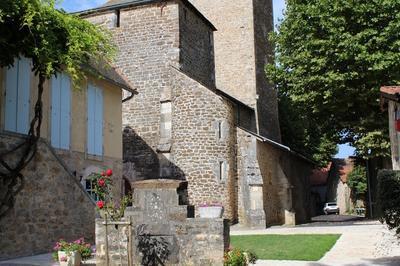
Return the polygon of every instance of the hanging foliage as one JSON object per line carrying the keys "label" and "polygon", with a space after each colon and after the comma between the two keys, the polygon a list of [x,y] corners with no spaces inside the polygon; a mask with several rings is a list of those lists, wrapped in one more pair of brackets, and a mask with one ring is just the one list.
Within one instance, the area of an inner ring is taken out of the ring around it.
{"label": "hanging foliage", "polygon": [[[115,50],[108,33],[94,25],[76,16],[55,9],[55,0],[0,0],[0,67],[9,67],[13,65],[15,59],[22,56],[32,59],[32,70],[38,78],[38,98],[34,110],[34,117],[31,122],[27,138],[13,149],[0,154],[0,218],[4,217],[7,212],[13,207],[16,195],[23,188],[24,178],[21,172],[36,154],[37,142],[40,137],[40,132],[42,117],[42,96],[44,82],[52,76],[62,71],[69,74],[75,87],[86,78],[85,73],[82,68],[90,62],[97,63],[112,60]],[[6,162],[6,156],[17,152],[21,155],[18,161]]]}

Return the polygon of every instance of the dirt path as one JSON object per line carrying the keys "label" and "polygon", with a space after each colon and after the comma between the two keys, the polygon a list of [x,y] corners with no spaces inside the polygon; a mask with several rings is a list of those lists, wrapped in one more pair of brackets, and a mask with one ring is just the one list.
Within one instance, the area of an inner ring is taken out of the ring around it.
{"label": "dirt path", "polygon": [[400,246],[392,243],[397,241],[390,233],[385,226],[376,221],[371,221],[367,222],[359,222],[336,224],[312,224],[304,226],[288,227],[276,227],[260,230],[245,230],[238,228],[232,228],[231,235],[262,234],[338,234],[342,235],[335,245],[322,259],[317,262],[295,261],[284,261],[262,260],[257,261],[257,265],[279,266],[284,265],[291,266],[320,265],[318,266],[333,265],[358,266],[371,265],[400,266]]}

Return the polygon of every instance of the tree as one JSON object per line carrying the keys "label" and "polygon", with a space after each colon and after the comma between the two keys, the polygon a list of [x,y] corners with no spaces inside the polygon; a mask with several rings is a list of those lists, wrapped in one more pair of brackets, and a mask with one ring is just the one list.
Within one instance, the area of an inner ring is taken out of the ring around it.
{"label": "tree", "polygon": [[[266,66],[267,76],[278,86],[280,103],[294,117],[289,122],[285,114],[281,118],[283,141],[290,145],[299,147],[299,151],[310,154],[322,164],[333,154],[334,149],[328,146],[348,142],[356,148],[357,154],[364,157],[371,156],[387,156],[389,152],[386,115],[380,112],[379,103],[379,86],[399,84],[400,76],[400,1],[386,0],[288,0],[286,14],[276,34],[271,37],[276,46],[276,62]],[[295,134],[286,126],[295,120],[304,125],[303,134],[290,138]]]}
{"label": "tree", "polygon": [[[36,152],[37,142],[40,137],[40,130],[42,118],[42,101],[43,85],[46,79],[63,71],[69,74],[75,87],[86,77],[86,72],[82,69],[91,62],[96,63],[111,60],[114,53],[113,46],[108,35],[94,25],[77,17],[55,9],[55,0],[0,0],[0,67],[8,67],[13,65],[15,59],[23,56],[31,59],[33,66],[32,70],[38,77],[38,99],[35,105],[35,114],[30,126],[28,137],[13,150],[0,154],[0,218],[4,216],[14,205],[16,195],[23,188],[24,180],[21,171],[32,159]],[[6,162],[7,154],[18,152],[22,154],[17,162]]]}
{"label": "tree", "polygon": [[363,167],[359,165],[358,165],[354,167],[354,169],[348,174],[347,183],[348,185],[357,199],[361,196],[365,195],[367,191],[367,178],[366,171],[365,167]]}

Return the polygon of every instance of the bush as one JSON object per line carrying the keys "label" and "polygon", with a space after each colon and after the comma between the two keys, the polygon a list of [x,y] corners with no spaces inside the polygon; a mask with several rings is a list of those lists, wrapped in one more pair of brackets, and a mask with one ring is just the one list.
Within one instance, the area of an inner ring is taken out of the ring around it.
{"label": "bush", "polygon": [[386,223],[390,229],[395,229],[397,234],[400,235],[400,171],[384,170],[378,171],[378,204],[382,214],[380,220]]}
{"label": "bush", "polygon": [[365,167],[359,166],[355,166],[353,170],[349,173],[347,183],[350,188],[357,198],[361,197],[360,196],[365,194],[367,190],[367,180]]}
{"label": "bush", "polygon": [[250,251],[244,251],[238,248],[234,248],[225,253],[224,258],[224,266],[246,266],[250,264],[254,264],[256,262],[257,258],[255,254]]}

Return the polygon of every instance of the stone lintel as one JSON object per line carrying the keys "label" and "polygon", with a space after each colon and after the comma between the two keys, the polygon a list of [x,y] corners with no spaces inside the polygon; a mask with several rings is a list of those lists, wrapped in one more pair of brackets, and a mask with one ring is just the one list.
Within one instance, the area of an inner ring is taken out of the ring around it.
{"label": "stone lintel", "polygon": [[179,188],[182,184],[186,184],[188,182],[186,181],[179,180],[165,179],[148,179],[150,180],[145,180],[133,182],[132,185],[134,189],[175,189]]}

